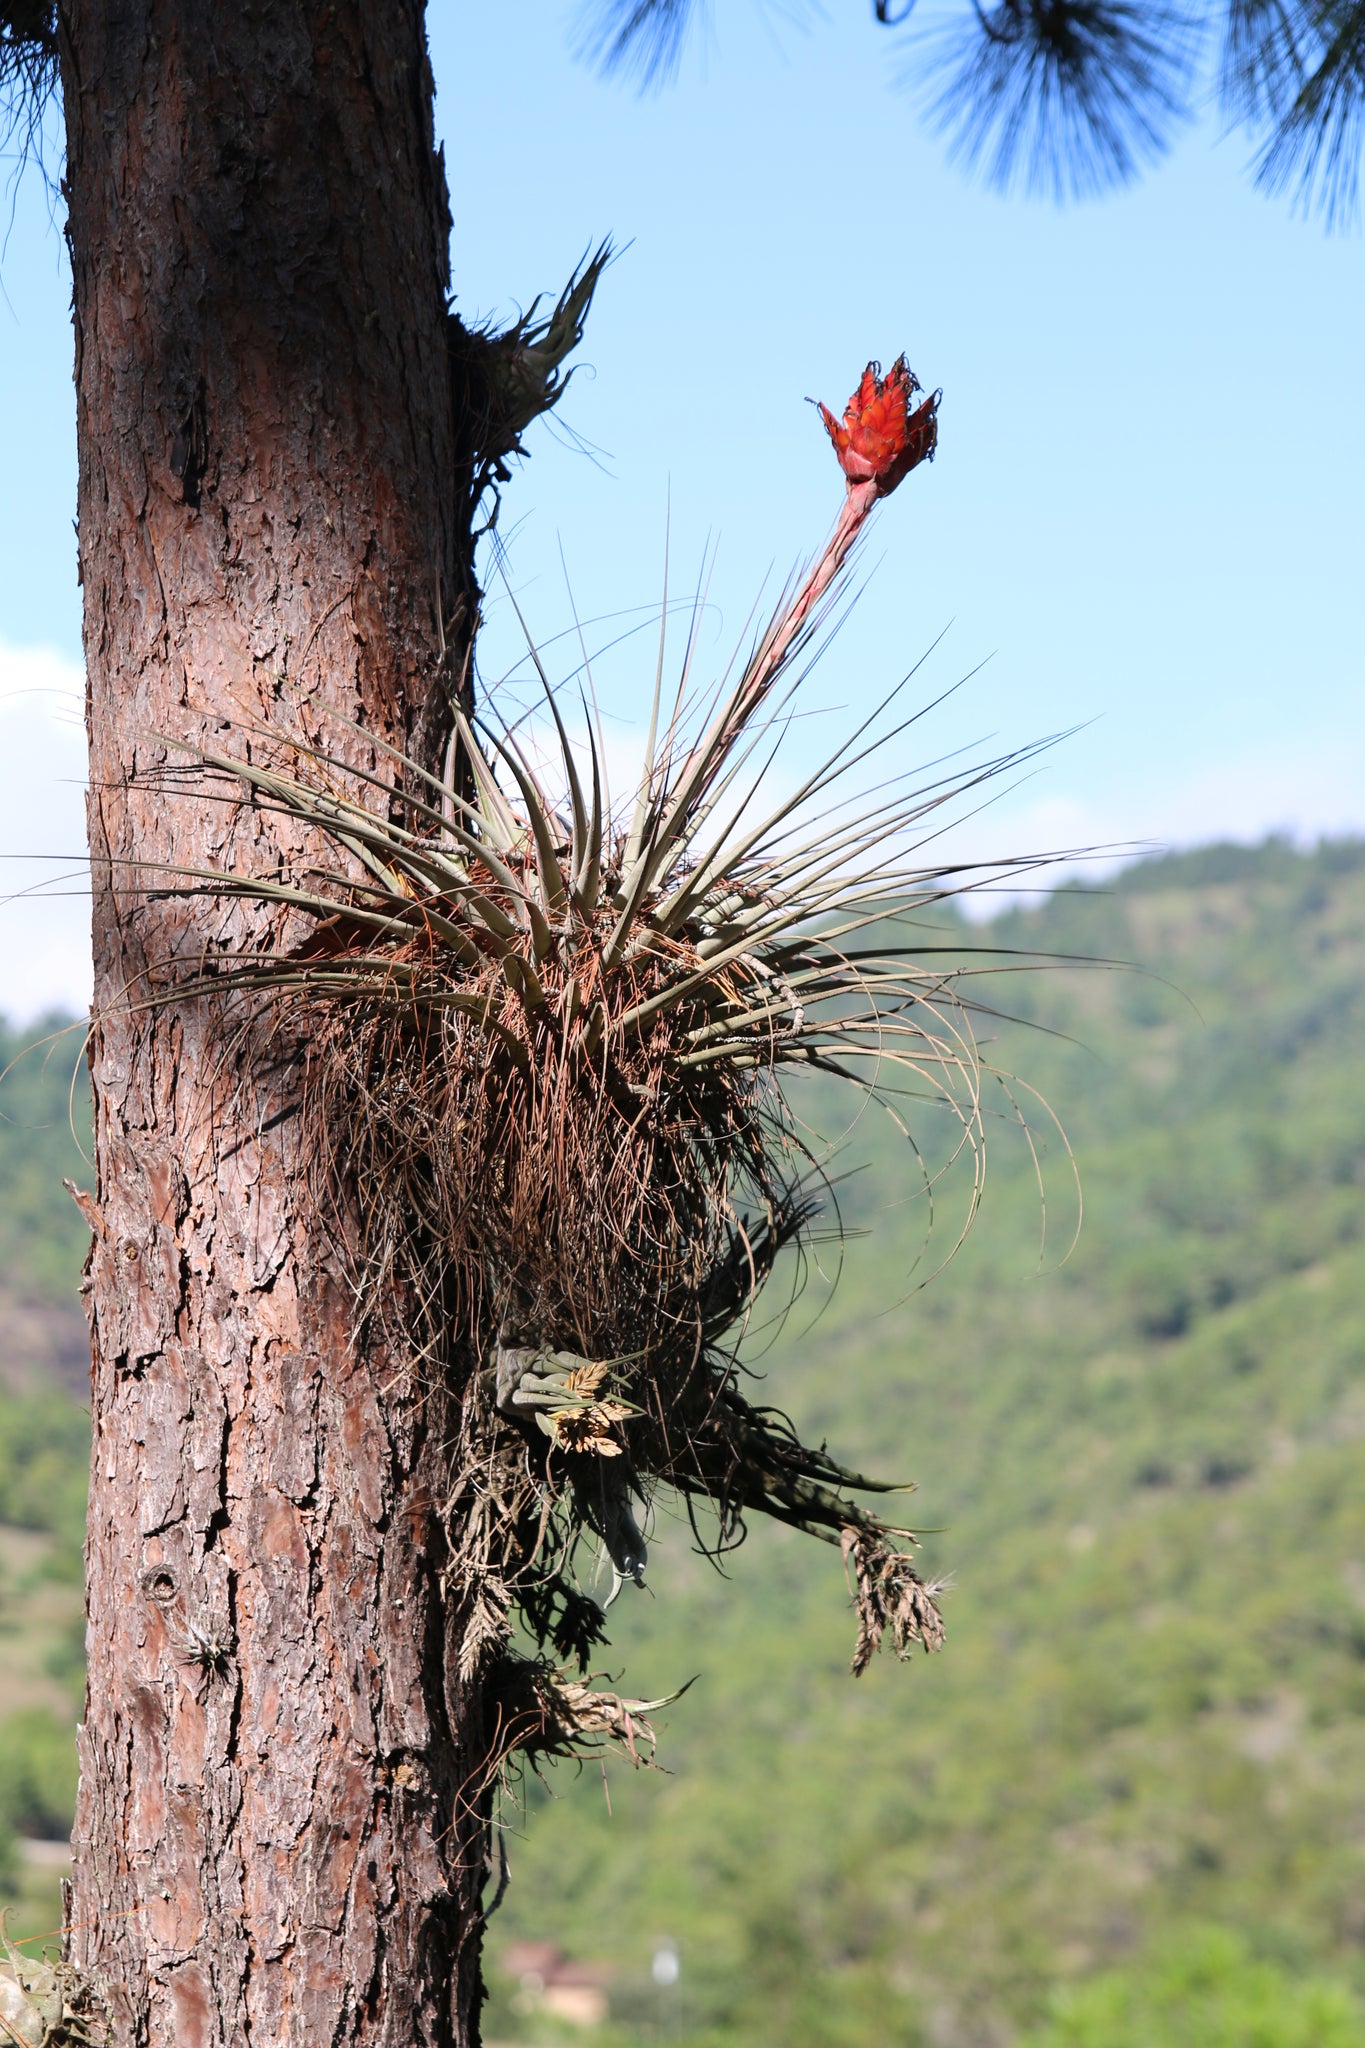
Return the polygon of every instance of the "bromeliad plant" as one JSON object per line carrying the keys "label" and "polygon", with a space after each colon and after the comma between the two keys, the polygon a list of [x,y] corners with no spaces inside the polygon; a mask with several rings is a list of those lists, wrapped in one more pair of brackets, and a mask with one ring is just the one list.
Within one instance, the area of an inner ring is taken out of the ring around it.
{"label": "bromeliad plant", "polygon": [[541,669],[559,771],[551,784],[514,730],[455,712],[456,768],[437,778],[397,755],[371,774],[298,736],[253,731],[251,755],[195,754],[198,785],[292,820],[333,853],[293,879],[217,873],[175,877],[174,888],[278,904],[304,936],[285,951],[224,955],[195,984],[305,1005],[312,1053],[305,1110],[365,1220],[360,1264],[369,1302],[418,1371],[462,1374],[462,1446],[448,1513],[466,1664],[505,1657],[515,1609],[541,1647],[586,1669],[610,1602],[581,1583],[574,1559],[586,1538],[619,1581],[643,1576],[649,1504],[661,1485],[714,1515],[714,1547],[738,1541],[748,1515],[764,1513],[843,1547],[859,1623],[854,1669],[862,1671],[887,1631],[900,1655],[942,1643],[940,1611],[910,1558],[914,1538],[851,1498],[877,1488],[800,1441],[785,1417],[745,1395],[735,1349],[778,1253],[805,1241],[827,1183],[786,1095],[789,1076],[824,1075],[884,1101],[900,1119],[902,1097],[949,1102],[980,1171],[983,1073],[963,977],[916,953],[892,911],[933,903],[963,885],[960,871],[925,864],[921,850],[963,778],[915,789],[893,779],[858,810],[839,791],[883,744],[869,719],[821,768],[764,810],[761,775],[852,548],[874,505],[935,451],[939,394],[925,398],[902,356],[884,377],[870,364],[841,419],[820,408],[848,485],[835,530],[701,718],[689,718],[696,622],[671,704],[664,698],[666,607],[643,767],[632,804],[618,815],[607,800],[599,741],[577,751]]}

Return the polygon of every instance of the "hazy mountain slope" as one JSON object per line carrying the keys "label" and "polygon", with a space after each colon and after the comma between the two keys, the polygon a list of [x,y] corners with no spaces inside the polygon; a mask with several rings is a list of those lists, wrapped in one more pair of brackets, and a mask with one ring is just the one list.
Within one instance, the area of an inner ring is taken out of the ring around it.
{"label": "hazy mountain slope", "polygon": [[[1316,1972],[1365,1979],[1365,847],[1326,847],[1310,858],[1274,844],[1145,863],[1107,893],[1071,890],[980,935],[945,922],[938,940],[1143,962],[1149,974],[1090,969],[1002,979],[993,998],[1059,1035],[982,1024],[993,1057],[1033,1081],[1063,1117],[1085,1185],[1085,1228],[1064,1266],[1075,1213],[1065,1149],[1037,1114],[1048,1193],[1048,1243],[1039,1267],[1039,1199],[1002,1095],[983,1214],[960,1257],[922,1293],[911,1290],[953,1236],[964,1184],[944,1186],[928,1262],[903,1139],[866,1117],[850,1150],[867,1168],[840,1189],[851,1242],[831,1301],[818,1273],[762,1360],[766,1391],[852,1462],[920,1482],[910,1515],[946,1527],[925,1549],[954,1578],[945,1655],[848,1679],[851,1625],[837,1556],[783,1532],[759,1530],[722,1577],[689,1553],[686,1529],[661,1512],[648,1594],[622,1594],[610,1667],[630,1690],[661,1693],[696,1671],[700,1682],[666,1718],[665,1775],[612,1770],[610,1814],[596,1773],[533,1787],[490,1949],[544,1939],[615,1969],[608,2041],[671,2039],[740,2048],[871,2048],[1006,2043],[1039,2020],[1055,1986],[1099,1972],[1089,2006],[1052,2040],[1105,2044],[1104,2010],[1153,2011],[1192,1968],[1170,1944],[1191,1921],[1236,1924],[1247,1939],[1218,1951],[1235,2005],[1259,1968],[1288,2015],[1332,2011],[1332,2048],[1365,2048],[1347,1998],[1304,1981]],[[0,1504],[58,1493],[31,1481],[39,1453],[80,1466],[45,1403],[25,1410],[34,1449],[1,1398]],[[500,1983],[493,2035],[557,2039],[552,2020]],[[80,1219],[53,1205],[50,1271],[75,1280]],[[681,1981],[657,1986],[649,1959],[664,1937],[678,1945]],[[24,1254],[4,1207],[7,1132],[0,1127],[0,1247]],[[1154,1988],[1144,2005],[1123,1968]]]}
{"label": "hazy mountain slope", "polygon": [[65,1831],[75,1786],[74,1726],[79,1708],[84,1636],[80,1580],[89,1425],[80,1405],[88,1379],[88,1339],[76,1289],[88,1232],[61,1179],[88,1181],[88,1171],[71,1127],[88,1130],[80,1030],[65,1032],[19,1057],[25,1045],[48,1037],[45,1026],[21,1037],[0,1027],[0,1370],[0,1908],[11,1907],[10,1930],[15,1935],[50,1932],[59,1921],[58,1868],[23,1866],[15,1854],[14,1829],[46,1836]]}
{"label": "hazy mountain slope", "polygon": [[[1365,1120],[1365,862],[1358,847],[1304,859],[1276,848],[1149,864],[1107,896],[1068,891],[1038,913],[1001,920],[996,943],[1140,960],[1171,981],[1092,971],[1011,983],[1008,1000],[1081,1043],[1004,1032],[997,1055],[1036,1081],[1064,1116],[1085,1182],[1086,1227],[1063,1270],[1034,1271],[1038,1210],[1020,1148],[1002,1127],[983,1217],[948,1272],[895,1308],[920,1231],[909,1207],[882,1214],[874,1237],[850,1245],[843,1283],[813,1331],[794,1321],[768,1361],[772,1391],[851,1460],[919,1479],[918,1517],[951,1525],[928,1548],[956,1577],[945,1656],[851,1684],[838,1564],[763,1531],[733,1563],[733,1584],[660,1553],[653,1598],[620,1600],[620,1662],[633,1689],[660,1691],[700,1667],[703,1679],[669,1719],[666,1777],[614,1782],[612,1818],[594,1781],[533,1794],[499,1934],[549,1936],[622,1968],[615,2008],[663,2023],[667,1998],[644,1975],[655,1938],[680,1942],[690,2021],[747,2044],[996,2041],[1036,2011],[1048,1982],[1103,1965],[1188,1915],[1237,1921],[1293,1960],[1354,1964],[1365,1944]],[[853,1221],[867,1220],[890,1186],[894,1145],[876,1140],[874,1172],[846,1191]],[[1067,1239],[1065,1161],[1055,1140],[1047,1155],[1055,1248]]]}
{"label": "hazy mountain slope", "polygon": [[0,1025],[0,1290],[0,1388],[20,1389],[37,1378],[45,1384],[56,1378],[82,1397],[88,1378],[88,1342],[75,1288],[88,1237],[85,1225],[61,1182],[65,1177],[87,1185],[90,1173],[80,1146],[88,1152],[89,1121],[83,1072],[83,1032],[54,1017],[20,1035]]}

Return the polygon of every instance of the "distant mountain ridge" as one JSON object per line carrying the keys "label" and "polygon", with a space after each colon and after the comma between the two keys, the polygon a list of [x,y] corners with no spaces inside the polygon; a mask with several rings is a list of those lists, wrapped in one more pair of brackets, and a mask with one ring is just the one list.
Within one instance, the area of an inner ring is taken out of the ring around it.
{"label": "distant mountain ridge", "polygon": [[[1312,849],[1302,848],[1286,835],[1276,833],[1254,843],[1220,840],[1195,847],[1156,854],[1123,867],[1106,887],[1113,891],[1148,893],[1169,888],[1187,888],[1235,882],[1273,882],[1293,886],[1304,878],[1305,866],[1316,881],[1353,874],[1365,867],[1365,838],[1353,836],[1321,839]],[[1067,891],[1093,892],[1093,884],[1066,884]]]}

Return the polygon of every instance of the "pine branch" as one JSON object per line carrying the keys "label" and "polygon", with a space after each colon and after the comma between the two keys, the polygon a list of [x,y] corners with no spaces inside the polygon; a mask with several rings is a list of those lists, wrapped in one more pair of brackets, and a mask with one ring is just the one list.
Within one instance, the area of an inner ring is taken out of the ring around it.
{"label": "pine branch", "polygon": [[0,0],[0,135],[6,145],[18,140],[18,153],[21,163],[38,156],[43,119],[58,83],[56,10],[51,0]]}
{"label": "pine branch", "polygon": [[1127,0],[1004,0],[987,10],[974,2],[970,16],[924,34],[909,80],[925,95],[929,123],[950,138],[950,159],[983,168],[989,181],[1003,191],[1021,180],[1029,190],[1058,197],[1083,196],[1131,179],[1140,165],[1163,154],[1175,126],[1186,117],[1200,31],[1188,16],[1170,7],[1133,5]]}
{"label": "pine branch", "polygon": [[581,54],[604,74],[623,73],[645,90],[668,82],[676,75],[686,38],[696,16],[706,11],[707,0],[595,0],[579,46]]}
{"label": "pine branch", "polygon": [[[631,78],[640,90],[648,91],[673,81],[689,35],[694,27],[709,25],[712,0],[580,0],[584,26],[578,40],[578,54],[605,76],[622,75]],[[752,5],[796,19],[822,11],[822,0],[749,0]],[[909,12],[915,0],[876,0],[877,19],[886,22],[902,21]],[[727,12],[735,0],[726,0]]]}
{"label": "pine branch", "polygon": [[[1194,106],[1197,62],[1221,16],[1204,0],[969,0],[956,15],[913,34],[902,80],[921,98],[929,123],[948,137],[950,159],[977,168],[1000,190],[1021,184],[1059,199],[1089,195],[1132,178],[1142,165],[1161,156]],[[1360,154],[1365,142],[1365,5],[1362,0],[1224,0],[1217,72],[1221,101],[1234,118],[1268,134],[1256,165],[1256,182],[1268,192],[1294,187],[1299,201],[1334,225],[1353,219],[1357,210]],[[627,73],[642,87],[658,86],[675,76],[686,36],[708,0],[591,0],[579,51],[605,73]],[[870,0],[875,21],[896,28],[911,19],[916,0]]]}
{"label": "pine branch", "polygon": [[1276,193],[1294,186],[1299,206],[1320,213],[1328,227],[1349,225],[1358,217],[1360,158],[1365,139],[1365,4],[1360,0],[1328,0],[1302,12],[1297,20],[1292,62],[1285,61],[1273,82],[1279,98],[1268,99],[1271,110],[1279,119],[1257,163],[1257,182],[1264,189]]}

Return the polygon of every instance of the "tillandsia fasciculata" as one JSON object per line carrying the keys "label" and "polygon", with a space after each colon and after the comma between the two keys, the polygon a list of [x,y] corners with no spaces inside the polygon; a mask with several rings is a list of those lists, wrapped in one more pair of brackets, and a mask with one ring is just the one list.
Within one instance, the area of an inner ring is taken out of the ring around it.
{"label": "tillandsia fasciculata", "polygon": [[[793,1076],[826,1076],[884,1103],[903,1130],[914,1099],[948,1104],[980,1189],[986,1066],[974,1035],[973,964],[906,920],[986,876],[927,858],[950,800],[1022,758],[1016,753],[924,785],[888,772],[886,749],[910,724],[895,692],[798,786],[765,809],[758,788],[867,517],[936,447],[939,395],[925,396],[902,356],[885,376],[870,363],[841,418],[820,409],[847,483],[841,512],[825,547],[787,589],[738,670],[695,716],[696,610],[669,703],[666,598],[642,769],[630,803],[611,806],[599,733],[575,745],[531,637],[558,766],[548,779],[521,730],[454,708],[457,774],[435,775],[365,735],[378,768],[356,768],[358,730],[338,721],[334,746],[276,724],[251,724],[237,750],[199,752],[164,775],[178,793],[290,819],[310,852],[294,873],[178,872],[156,879],[157,890],[278,905],[284,941],[270,953],[221,947],[149,995],[300,1007],[306,1021],[309,1151],[364,1219],[354,1265],[371,1314],[412,1373],[459,1375],[462,1436],[446,1515],[465,1666],[507,1672],[508,1722],[522,1747],[555,1753],[587,1710],[551,1657],[586,1672],[617,1585],[644,1577],[651,1503],[660,1487],[681,1495],[707,1548],[732,1546],[752,1514],[766,1514],[842,1547],[857,1615],[856,1672],[888,1632],[899,1655],[943,1642],[938,1601],[911,1561],[915,1538],[853,1498],[883,1489],[804,1444],[781,1411],[746,1398],[737,1350],[755,1300],[781,1252],[807,1243],[829,1183],[785,1091]],[[633,1755],[645,1702],[593,1708],[597,1736],[623,1726]],[[585,1542],[611,1574],[612,1595],[578,1576]],[[516,1617],[539,1647],[530,1668],[508,1660]]]}

